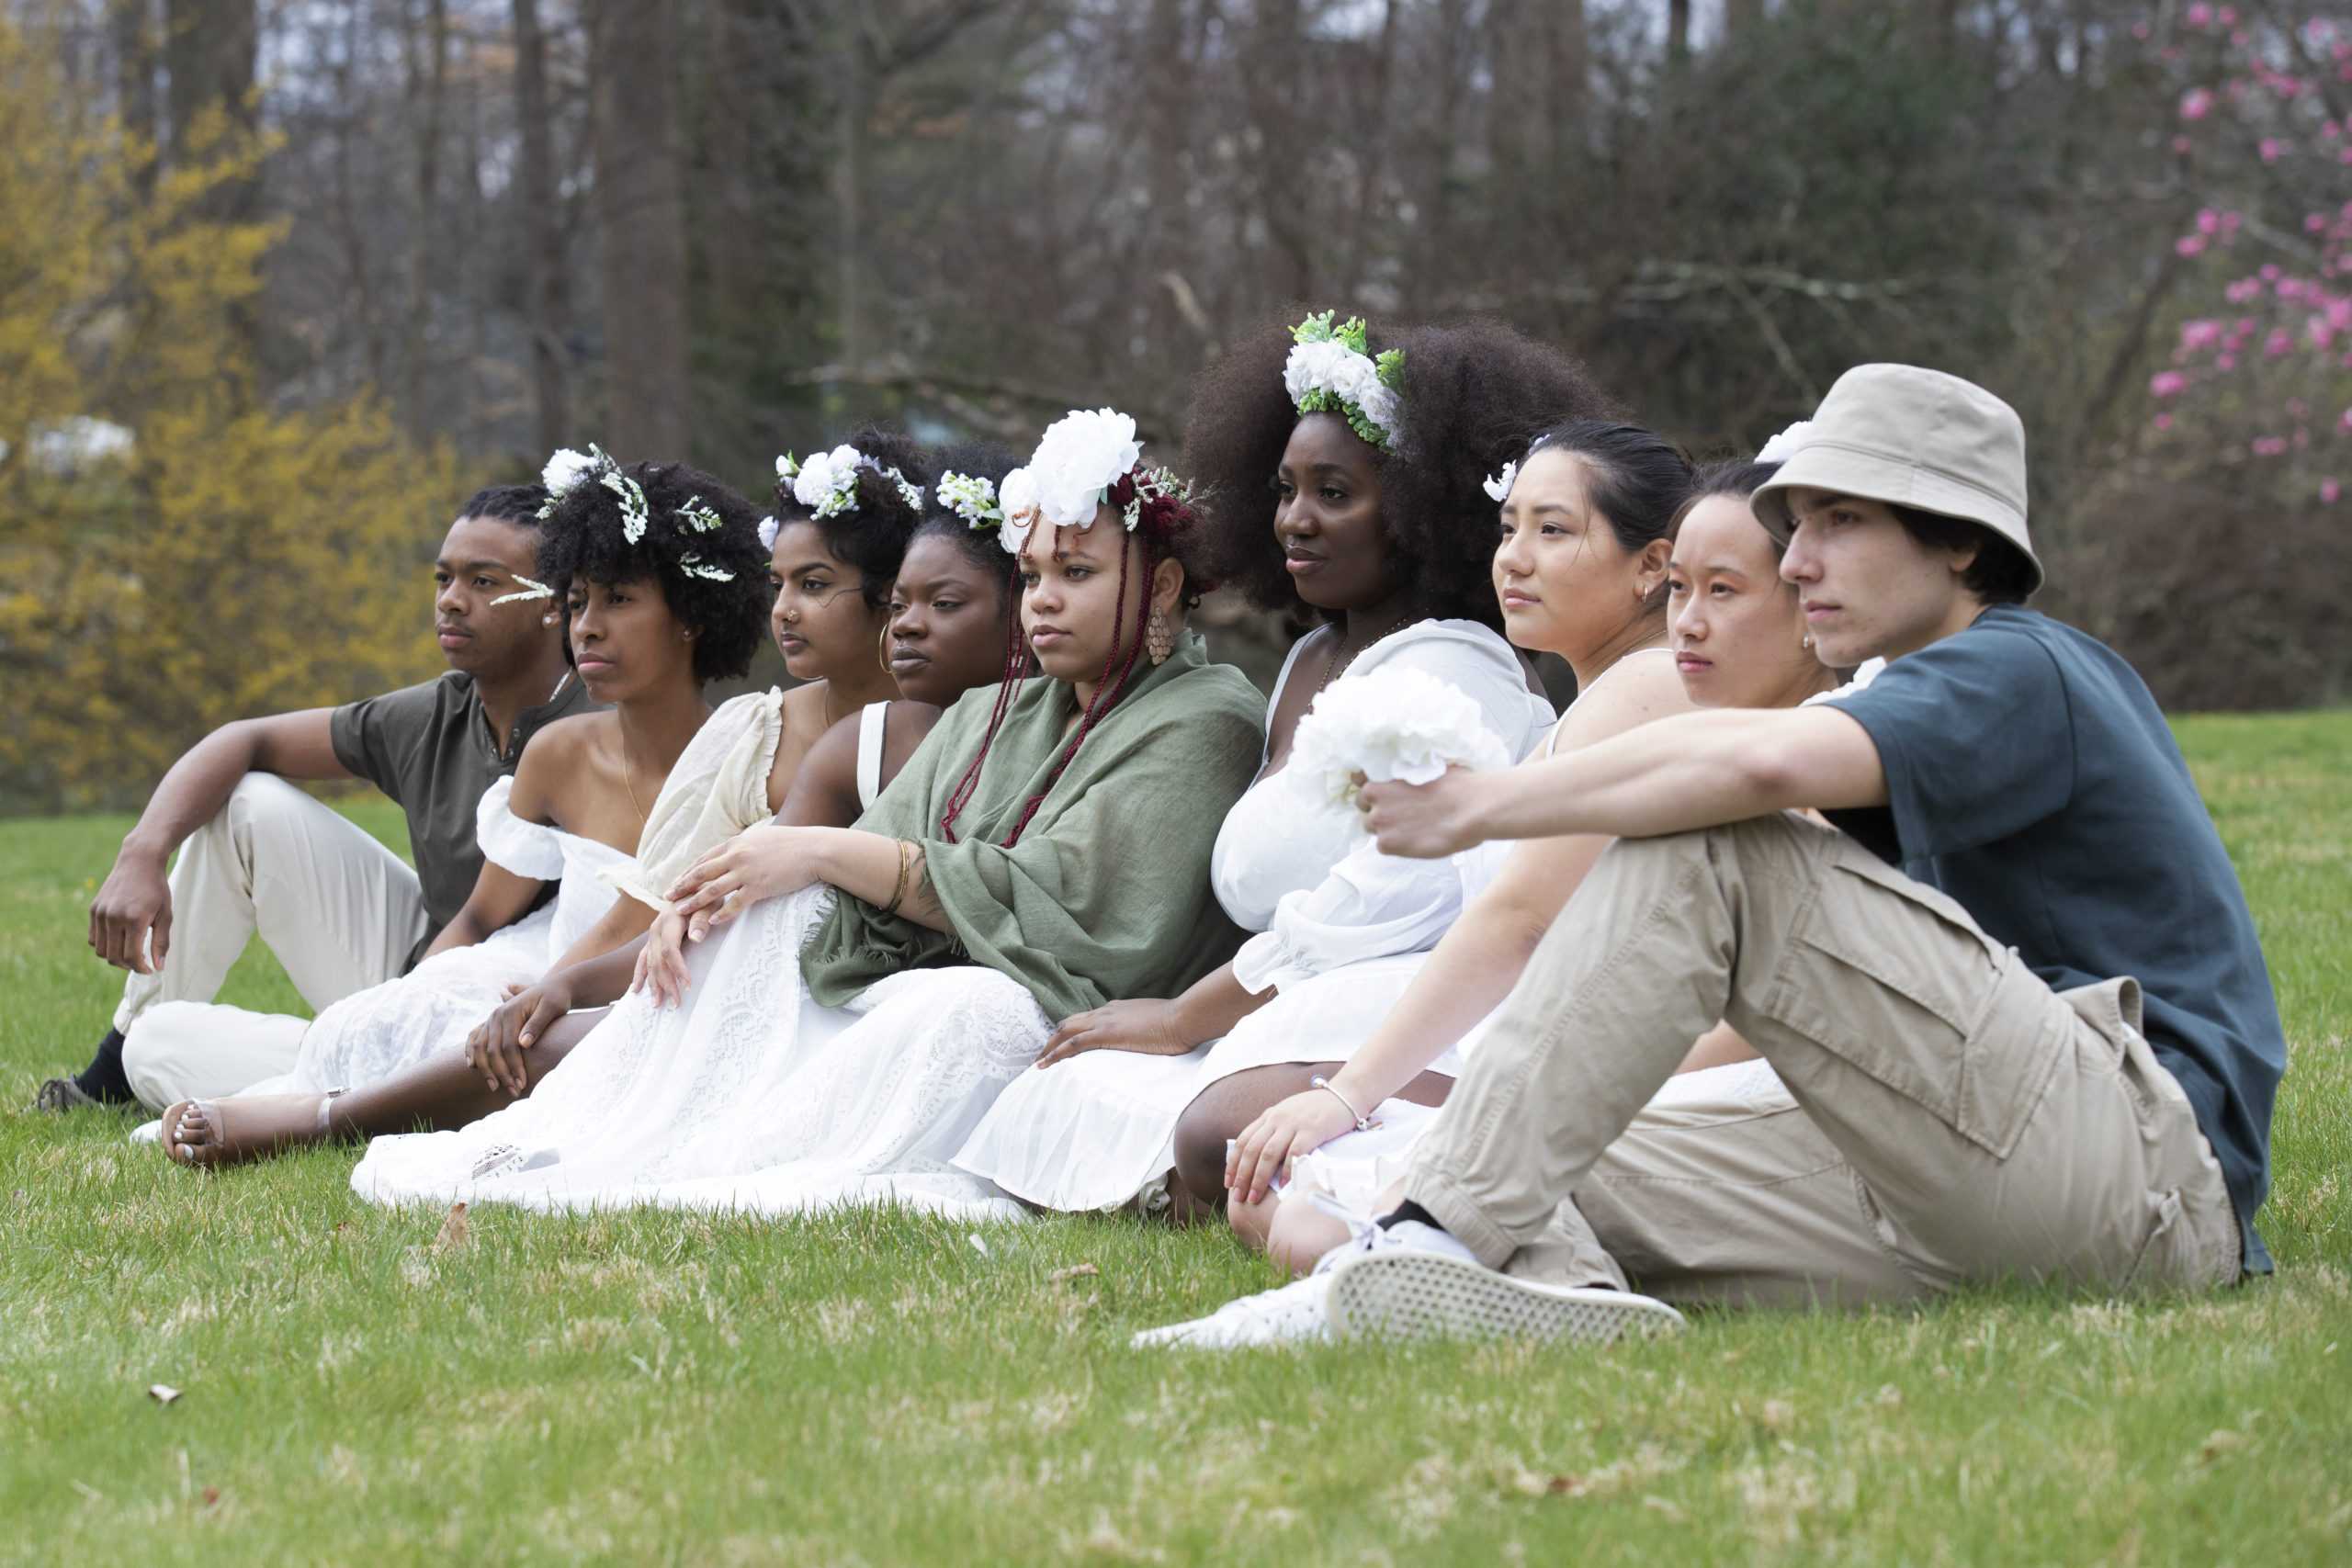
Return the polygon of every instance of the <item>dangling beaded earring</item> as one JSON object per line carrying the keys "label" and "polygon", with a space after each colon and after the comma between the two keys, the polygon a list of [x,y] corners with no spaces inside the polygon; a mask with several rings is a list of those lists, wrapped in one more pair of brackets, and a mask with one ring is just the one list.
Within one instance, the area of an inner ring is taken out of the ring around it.
{"label": "dangling beaded earring", "polygon": [[1815,645],[1815,640],[1810,632],[1805,632],[1801,638],[1801,647],[1806,649],[1812,649]]}
{"label": "dangling beaded earring", "polygon": [[1172,652],[1175,637],[1174,627],[1163,612],[1155,608],[1148,618],[1146,633],[1147,651],[1154,666],[1163,664]]}

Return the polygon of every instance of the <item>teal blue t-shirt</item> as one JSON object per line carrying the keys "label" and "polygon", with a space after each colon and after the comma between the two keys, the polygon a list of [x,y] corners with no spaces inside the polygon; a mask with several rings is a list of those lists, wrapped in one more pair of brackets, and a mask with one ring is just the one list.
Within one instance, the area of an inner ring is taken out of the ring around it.
{"label": "teal blue t-shirt", "polygon": [[2273,989],[2241,885],[2166,723],[2144,683],[2120,657],[2090,636],[2019,606],[1995,606],[1964,631],[1893,661],[1867,689],[1831,700],[1871,734],[1887,779],[1887,807],[1827,813],[1833,822],[1913,877],[1946,892],[2055,990],[2131,975],[2143,991],[2145,1035],[2157,1058],[2183,1086],[2223,1175],[2241,1224],[2245,1268],[2267,1272],[2271,1262],[2251,1223],[2267,1192],[2269,1122],[2286,1051]]}

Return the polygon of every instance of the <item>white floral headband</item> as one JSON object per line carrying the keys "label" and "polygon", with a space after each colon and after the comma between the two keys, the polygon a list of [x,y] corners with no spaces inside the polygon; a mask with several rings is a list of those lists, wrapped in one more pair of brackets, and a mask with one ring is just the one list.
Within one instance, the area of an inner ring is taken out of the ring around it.
{"label": "white floral headband", "polygon": [[1119,511],[1124,527],[1131,533],[1148,522],[1158,536],[1190,520],[1192,495],[1188,486],[1166,468],[1144,468],[1134,418],[1105,407],[1095,411],[1073,411],[1048,427],[1027,463],[1009,472],[997,491],[1002,516],[999,542],[1008,553],[1019,554],[1036,524],[1083,532],[1093,525],[1099,505],[1110,504]]}
{"label": "white floral headband", "polygon": [[886,468],[876,459],[845,444],[797,462],[789,453],[776,458],[775,470],[779,483],[789,482],[794,499],[820,521],[856,508],[856,475],[861,468],[872,471],[889,480],[910,510],[920,513],[924,505],[924,490],[908,481],[899,468]]}
{"label": "white floral headband", "polygon": [[1402,378],[1403,353],[1393,348],[1373,357],[1368,351],[1365,324],[1360,317],[1334,325],[1335,311],[1327,310],[1291,328],[1295,344],[1284,365],[1284,386],[1298,413],[1328,412],[1340,414],[1362,439],[1382,451],[1389,450],[1400,427],[1401,412],[1396,389]]}
{"label": "white floral headband", "polygon": [[936,493],[941,504],[962,519],[967,527],[977,530],[989,525],[1001,526],[1006,517],[994,482],[984,476],[970,476],[949,469],[941,473],[936,483]]}
{"label": "white floral headband", "polygon": [[[633,547],[641,541],[650,523],[650,505],[642,486],[594,442],[585,454],[571,449],[558,449],[544,465],[542,480],[549,497],[536,514],[542,522],[551,518],[560,503],[575,489],[593,480],[616,496],[621,513],[624,539]],[[674,524],[694,534],[711,533],[724,527],[724,519],[697,494],[670,514]],[[686,574],[718,581],[733,581],[733,570],[704,561],[698,553],[688,552],[680,558],[680,570]],[[493,604],[518,599],[553,598],[553,588],[519,576],[514,581],[526,584],[529,591],[493,599]]]}

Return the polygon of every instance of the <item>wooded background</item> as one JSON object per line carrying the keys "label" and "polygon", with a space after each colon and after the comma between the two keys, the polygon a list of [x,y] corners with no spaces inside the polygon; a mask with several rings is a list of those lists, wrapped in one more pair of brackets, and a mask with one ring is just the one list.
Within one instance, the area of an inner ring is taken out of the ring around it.
{"label": "wooded background", "polygon": [[2352,231],[2352,51],[2330,13],[2110,0],[0,0],[0,809],[132,800],[201,728],[241,712],[343,698],[432,671],[421,563],[469,488],[532,475],[549,448],[595,440],[623,457],[686,455],[759,494],[778,450],[802,450],[869,416],[1024,443],[1064,409],[1116,402],[1171,453],[1191,375],[1235,332],[1288,300],[1398,319],[1495,315],[1573,349],[1634,412],[1705,455],[1753,449],[1859,361],[1910,359],[1981,379],[2025,415],[2049,609],[2118,644],[2174,706],[2290,706],[2344,698],[2352,664],[2338,463],[2352,470],[2336,248]]}

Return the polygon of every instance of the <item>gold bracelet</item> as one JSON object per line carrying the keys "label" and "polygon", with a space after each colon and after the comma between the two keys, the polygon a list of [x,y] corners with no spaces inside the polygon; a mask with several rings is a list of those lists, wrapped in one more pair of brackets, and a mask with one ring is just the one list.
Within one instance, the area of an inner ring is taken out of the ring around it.
{"label": "gold bracelet", "polygon": [[885,915],[894,915],[899,908],[908,886],[913,849],[906,840],[895,840],[899,858],[898,876],[892,896],[881,911]]}

